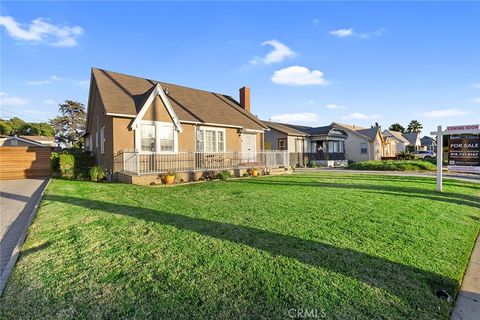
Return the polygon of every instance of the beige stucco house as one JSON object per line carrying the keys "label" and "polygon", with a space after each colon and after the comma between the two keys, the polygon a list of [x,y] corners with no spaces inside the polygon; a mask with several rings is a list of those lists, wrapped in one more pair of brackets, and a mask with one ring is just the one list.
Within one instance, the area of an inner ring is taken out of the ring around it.
{"label": "beige stucco house", "polygon": [[345,130],[348,136],[345,142],[345,147],[346,159],[357,162],[371,160],[381,160],[383,153],[383,146],[384,140],[381,132],[380,127],[366,128],[354,125],[333,122],[331,126],[338,129]]}
{"label": "beige stucco house", "polygon": [[407,151],[407,148],[410,143],[404,136],[401,132],[396,131],[392,130],[384,130],[382,134],[384,138],[384,154],[383,152],[384,157],[392,157],[390,158],[396,157],[399,153]]}
{"label": "beige stucco house", "polygon": [[112,173],[130,171],[138,175],[145,173],[160,173],[167,170],[185,171],[201,171],[207,165],[223,168],[227,162],[232,165],[256,161],[257,153],[263,150],[263,136],[267,127],[250,112],[250,92],[248,86],[240,89],[240,102],[227,95],[182,86],[99,69],[92,68],[85,139],[86,149],[95,155],[98,163]]}

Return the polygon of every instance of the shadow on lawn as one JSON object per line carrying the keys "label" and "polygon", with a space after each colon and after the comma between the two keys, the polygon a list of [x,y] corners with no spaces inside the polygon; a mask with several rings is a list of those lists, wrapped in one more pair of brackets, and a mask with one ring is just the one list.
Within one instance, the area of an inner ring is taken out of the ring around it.
{"label": "shadow on lawn", "polygon": [[235,180],[230,180],[229,183],[242,183],[266,185],[291,186],[310,187],[338,188],[347,189],[365,190],[387,195],[396,195],[420,198],[436,201],[441,201],[449,203],[454,203],[473,207],[480,208],[480,197],[451,192],[437,192],[433,190],[407,186],[396,186],[381,184],[373,184],[351,183],[316,181],[307,181],[303,182],[267,179],[263,178],[261,179]]}
{"label": "shadow on lawn", "polygon": [[46,195],[43,200],[60,202],[68,204],[115,214],[120,214],[175,227],[179,229],[191,231],[202,235],[241,244],[268,252],[273,255],[287,257],[312,266],[322,268],[354,278],[371,286],[383,289],[418,307],[424,307],[424,302],[418,296],[431,294],[432,299],[436,289],[444,289],[452,293],[459,287],[456,280],[409,266],[393,262],[383,258],[328,244],[303,239],[256,228],[225,223],[145,208],[58,195]]}

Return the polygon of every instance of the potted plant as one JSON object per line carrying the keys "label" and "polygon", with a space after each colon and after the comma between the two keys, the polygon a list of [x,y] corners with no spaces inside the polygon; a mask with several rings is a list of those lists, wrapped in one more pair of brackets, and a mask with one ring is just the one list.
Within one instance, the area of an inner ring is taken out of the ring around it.
{"label": "potted plant", "polygon": [[176,172],[172,171],[168,171],[164,174],[163,178],[164,182],[166,185],[170,185],[174,184],[176,175]]}
{"label": "potted plant", "polygon": [[250,171],[251,176],[255,177],[259,175],[259,169],[257,168],[251,168]]}

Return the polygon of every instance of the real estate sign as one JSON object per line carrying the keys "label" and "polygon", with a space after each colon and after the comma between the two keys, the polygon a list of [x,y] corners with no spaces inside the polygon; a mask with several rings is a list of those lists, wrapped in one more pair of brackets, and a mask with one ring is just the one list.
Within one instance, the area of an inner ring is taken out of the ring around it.
{"label": "real estate sign", "polygon": [[448,144],[448,170],[464,172],[480,173],[480,136],[476,135],[455,135],[449,137]]}

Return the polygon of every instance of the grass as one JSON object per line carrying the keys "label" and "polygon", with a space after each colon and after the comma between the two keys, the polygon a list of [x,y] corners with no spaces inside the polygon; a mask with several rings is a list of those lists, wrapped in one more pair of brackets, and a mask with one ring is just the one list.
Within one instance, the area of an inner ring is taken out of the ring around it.
{"label": "grass", "polygon": [[363,170],[400,171],[435,171],[437,166],[430,161],[422,160],[371,160],[369,161],[365,161],[349,164],[348,169]]}
{"label": "grass", "polygon": [[52,319],[81,318],[125,319],[166,318],[264,319],[287,318],[289,309],[313,309],[331,319],[447,319],[453,304],[437,298],[433,293],[440,288],[456,294],[480,225],[480,185],[446,179],[444,193],[434,193],[434,180],[429,178],[320,173],[312,174],[231,180],[166,188],[59,180],[52,181],[30,230],[19,259],[0,301],[0,319],[48,318]]}

